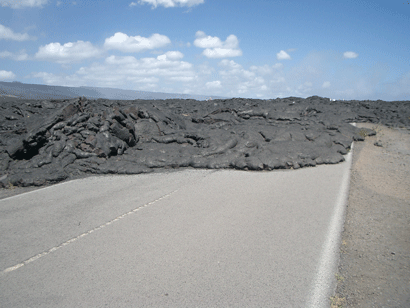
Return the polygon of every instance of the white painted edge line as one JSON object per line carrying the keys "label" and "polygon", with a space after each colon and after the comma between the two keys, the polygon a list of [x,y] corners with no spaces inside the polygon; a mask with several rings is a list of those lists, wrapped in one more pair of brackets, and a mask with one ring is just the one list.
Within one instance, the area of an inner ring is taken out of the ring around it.
{"label": "white painted edge line", "polygon": [[155,200],[147,203],[134,209],[111,220],[101,225],[79,235],[66,241],[59,245],[51,248],[28,259],[24,261],[13,266],[7,268],[3,270],[0,274],[0,276],[6,274],[24,266],[41,258],[53,252],[57,251],[57,250],[74,242],[81,238],[112,224],[113,223],[122,219],[140,210],[157,202],[170,196],[180,189],[178,189],[166,194]]}
{"label": "white painted edge line", "polygon": [[[85,181],[91,180],[99,177],[97,176],[99,175],[92,176],[94,175],[91,176],[78,179],[72,179],[65,181],[49,185],[49,186],[44,187],[40,187],[37,189],[12,196],[1,199],[0,198],[0,202],[15,198],[18,198],[26,195],[29,194],[35,193],[39,191],[55,188],[62,185],[71,184],[74,182]],[[121,174],[120,176],[133,176],[131,175],[125,175]],[[114,175],[107,175],[110,176],[116,176]],[[141,175],[139,174],[134,174],[137,175]],[[144,174],[146,173],[141,173]]]}
{"label": "white painted edge line", "polygon": [[345,159],[347,166],[344,172],[340,188],[337,197],[336,202],[327,233],[327,237],[322,247],[319,263],[318,270],[316,274],[313,286],[313,290],[310,294],[308,303],[306,307],[312,308],[316,308],[320,307],[327,308],[330,306],[330,297],[333,291],[332,288],[334,284],[339,258],[339,250],[341,235],[343,229],[345,217],[345,212],[349,191],[351,166],[354,143],[352,141],[351,149]]}
{"label": "white painted edge line", "polygon": [[[44,187],[40,187],[37,189],[12,196],[1,199],[0,198],[0,202],[15,198],[18,198],[28,194],[35,193],[42,190],[45,190],[57,187],[62,185],[71,184],[74,182],[90,180],[101,177],[98,175],[92,175],[90,176],[78,179],[72,179],[65,181],[53,184],[49,186]],[[154,176],[162,176],[163,174],[164,173],[147,172],[149,173],[131,174],[116,174],[104,175],[104,177],[108,177],[129,176],[141,176],[145,175]],[[217,170],[210,170],[209,169],[210,173],[215,172],[219,169],[215,169]],[[186,171],[181,169],[181,171],[177,171],[177,172],[181,172]]]}
{"label": "white painted edge line", "polygon": [[40,187],[37,189],[36,189],[26,192],[12,196],[1,199],[0,198],[0,202],[16,198],[29,194],[37,192],[41,190],[45,190],[70,183],[74,181],[82,180],[80,179],[72,179],[74,180],[69,180],[67,181],[54,184],[51,185],[46,187]]}

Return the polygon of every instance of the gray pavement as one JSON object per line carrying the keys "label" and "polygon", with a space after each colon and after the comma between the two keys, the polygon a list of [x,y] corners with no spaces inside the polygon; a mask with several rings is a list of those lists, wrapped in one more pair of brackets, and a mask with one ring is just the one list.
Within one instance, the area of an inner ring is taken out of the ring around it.
{"label": "gray pavement", "polygon": [[98,177],[72,181],[0,200],[0,304],[5,307],[328,307],[328,299],[334,289],[338,246],[343,219],[350,165],[350,153],[344,163],[297,170],[266,172],[249,172],[230,170],[188,170],[131,176]]}

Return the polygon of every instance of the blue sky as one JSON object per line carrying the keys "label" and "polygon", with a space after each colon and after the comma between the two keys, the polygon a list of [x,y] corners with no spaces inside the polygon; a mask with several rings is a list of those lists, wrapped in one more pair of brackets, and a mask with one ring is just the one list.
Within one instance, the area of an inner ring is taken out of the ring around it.
{"label": "blue sky", "polygon": [[403,0],[369,1],[359,0],[328,1],[220,0],[168,0],[98,1],[0,0],[0,81],[17,81],[28,83],[68,86],[95,86],[146,91],[254,98],[271,98],[293,96],[305,97],[316,95],[338,99],[363,99],[410,100],[410,3]]}

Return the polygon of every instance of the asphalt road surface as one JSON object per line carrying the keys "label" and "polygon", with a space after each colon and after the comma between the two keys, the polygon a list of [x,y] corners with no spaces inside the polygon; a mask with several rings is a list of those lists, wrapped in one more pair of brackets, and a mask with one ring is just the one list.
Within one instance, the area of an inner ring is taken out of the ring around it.
{"label": "asphalt road surface", "polygon": [[343,163],[296,170],[264,172],[250,172],[230,170],[186,170],[130,176],[95,177],[71,181],[0,200],[0,307],[329,307],[329,298],[334,291],[339,242],[343,224],[345,201],[348,188],[351,152]]}

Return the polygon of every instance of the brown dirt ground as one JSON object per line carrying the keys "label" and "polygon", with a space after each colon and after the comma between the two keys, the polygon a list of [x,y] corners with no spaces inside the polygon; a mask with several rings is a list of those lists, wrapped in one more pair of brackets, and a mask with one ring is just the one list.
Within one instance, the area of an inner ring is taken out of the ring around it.
{"label": "brown dirt ground", "polygon": [[[371,128],[377,131],[377,136],[367,137],[364,142],[356,142],[353,152],[353,159],[348,204],[340,253],[339,271],[336,275],[338,282],[336,294],[332,299],[331,307],[410,307],[410,131],[403,129],[394,129],[379,125],[365,123],[357,126]],[[375,145],[375,141],[381,143],[381,147]]]}

